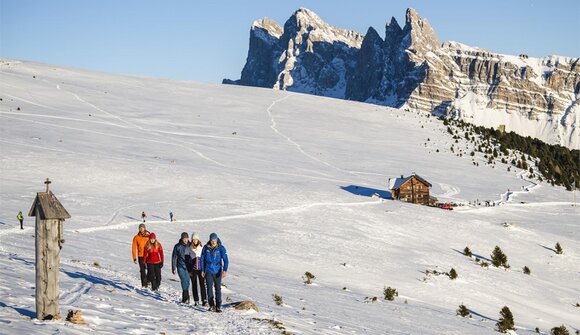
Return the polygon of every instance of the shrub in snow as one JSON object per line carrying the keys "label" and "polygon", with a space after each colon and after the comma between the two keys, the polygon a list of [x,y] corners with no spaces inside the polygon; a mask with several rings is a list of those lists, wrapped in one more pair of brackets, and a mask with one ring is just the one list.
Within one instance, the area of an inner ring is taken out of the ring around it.
{"label": "shrub in snow", "polygon": [[467,317],[471,318],[472,317],[470,312],[464,304],[461,304],[457,310],[456,313],[456,315],[459,315],[463,317]]}
{"label": "shrub in snow", "polygon": [[456,279],[458,276],[458,275],[455,269],[453,268],[452,268],[449,273],[449,278],[452,280]]}
{"label": "shrub in snow", "polygon": [[307,271],[302,278],[303,278],[305,284],[312,284],[313,281],[316,277],[311,273]]}
{"label": "shrub in snow", "polygon": [[556,254],[563,254],[563,250],[560,244],[559,243],[558,241],[555,246],[555,250]]}
{"label": "shrub in snow", "polygon": [[280,295],[276,294],[273,294],[273,299],[276,304],[277,305],[279,306],[283,304],[283,299]]}
{"label": "shrub in snow", "polygon": [[569,335],[569,332],[564,325],[560,325],[562,326],[552,328],[550,334],[553,335]]}
{"label": "shrub in snow", "polygon": [[539,333],[540,331],[538,327],[536,327],[535,330],[536,333]]}
{"label": "shrub in snow", "polygon": [[365,297],[365,303],[374,303],[374,302],[378,301],[378,297],[374,296],[376,297]]}
{"label": "shrub in snow", "polygon": [[463,252],[465,256],[470,257],[472,257],[472,253],[469,247],[466,246]]}
{"label": "shrub in snow", "polygon": [[496,324],[497,330],[500,332],[505,333],[509,330],[515,330],[513,316],[510,310],[507,306],[505,306],[501,309],[500,314],[500,316],[499,320]]}
{"label": "shrub in snow", "polygon": [[524,266],[523,271],[524,274],[530,275],[531,273],[531,272],[528,266]]}
{"label": "shrub in snow", "polygon": [[398,295],[397,289],[389,287],[385,287],[384,290],[384,299],[389,301],[393,301]]}
{"label": "shrub in snow", "polygon": [[485,262],[487,261],[482,261],[480,265],[482,267],[487,268],[489,267],[489,263]]}
{"label": "shrub in snow", "polygon": [[492,264],[497,267],[503,266],[504,268],[508,268],[510,267],[508,263],[507,262],[507,257],[500,248],[499,246],[496,246],[494,250],[491,255]]}

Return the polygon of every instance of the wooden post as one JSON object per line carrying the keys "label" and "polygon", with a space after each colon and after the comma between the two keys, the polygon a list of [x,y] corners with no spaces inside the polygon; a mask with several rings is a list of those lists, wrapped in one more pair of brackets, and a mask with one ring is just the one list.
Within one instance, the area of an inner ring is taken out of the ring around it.
{"label": "wooden post", "polygon": [[58,219],[50,220],[40,220],[37,214],[36,221],[36,303],[37,318],[41,320],[59,318],[59,275],[60,255],[58,227],[60,223]]}
{"label": "wooden post", "polygon": [[62,225],[65,219],[71,218],[69,214],[50,190],[49,186],[51,182],[48,178],[45,182],[46,186],[46,192],[38,192],[28,216],[35,216],[36,220],[35,225],[36,272],[36,287],[35,294],[37,319],[41,320],[60,319],[59,306],[59,280],[60,250],[64,241],[62,238]]}

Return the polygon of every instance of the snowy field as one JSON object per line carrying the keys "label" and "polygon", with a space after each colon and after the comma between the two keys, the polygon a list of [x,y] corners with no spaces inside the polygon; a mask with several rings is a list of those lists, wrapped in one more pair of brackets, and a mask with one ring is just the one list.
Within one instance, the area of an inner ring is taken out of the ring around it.
{"label": "snowy field", "polygon": [[[448,150],[453,141],[442,124],[433,117],[373,105],[263,89],[105,74],[25,62],[3,61],[0,65],[0,292],[0,334],[258,334],[281,333],[262,319],[280,321],[290,334],[492,334],[501,308],[507,304],[514,315],[518,334],[530,334],[564,324],[572,333],[580,328],[580,265],[580,224],[578,207],[573,207],[573,192],[524,179],[521,171],[502,164],[484,166],[484,157],[476,157],[481,166],[474,166],[469,156],[458,157]],[[228,248],[230,267],[224,290],[225,304],[248,299],[257,302],[260,313],[241,312],[227,306],[221,315],[177,303],[182,290],[166,264],[159,295],[139,287],[138,267],[132,263],[130,246],[143,210],[149,214],[148,229],[156,233],[166,252],[167,260],[182,231],[200,233],[204,241],[215,230]],[[80,309],[89,326],[34,320],[34,218],[25,217],[25,229],[20,231],[15,216],[20,209],[27,214],[36,192],[44,190],[43,180],[48,177],[54,182],[50,187],[73,217],[65,222],[61,270],[61,315],[71,308]],[[487,200],[498,202],[496,207],[465,206],[450,211],[373,198],[374,193],[385,195],[388,178],[415,172],[433,184],[432,193],[443,200],[464,203]],[[466,245],[485,260],[497,244],[507,254],[511,269],[484,268],[460,253]],[[453,267],[460,276],[454,281],[445,276],[426,276],[425,270],[449,271]],[[383,300],[383,287],[395,287],[400,294],[393,302]],[[474,313],[471,319],[454,315],[462,302]],[[306,270],[317,276],[313,285],[305,285],[301,278]],[[565,253],[557,256],[552,249],[558,241]],[[273,303],[273,293],[284,298],[281,307]],[[168,211],[174,211],[178,222],[169,222]],[[523,266],[529,266],[532,275],[522,274]],[[461,139],[456,148],[469,145]]]}

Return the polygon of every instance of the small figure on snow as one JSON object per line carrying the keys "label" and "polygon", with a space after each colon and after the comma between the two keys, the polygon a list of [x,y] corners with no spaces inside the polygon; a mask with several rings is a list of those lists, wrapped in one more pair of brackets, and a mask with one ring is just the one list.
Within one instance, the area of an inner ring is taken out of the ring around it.
{"label": "small figure on snow", "polygon": [[146,221],[147,216],[146,214],[143,210],[141,216],[143,223],[147,222]]}
{"label": "small figure on snow", "polygon": [[21,229],[23,229],[23,216],[21,211],[19,211],[17,215],[17,219],[19,220]]}
{"label": "small figure on snow", "polygon": [[143,260],[145,246],[149,240],[150,234],[146,229],[145,223],[144,225],[143,223],[139,225],[139,229],[138,233],[134,236],[132,246],[132,254],[134,263],[139,264],[142,287],[148,287],[148,282],[146,269],[146,265]]}
{"label": "small figure on snow", "polygon": [[143,263],[147,265],[147,269],[148,279],[151,284],[152,291],[158,291],[161,281],[161,270],[163,266],[164,259],[164,255],[162,246],[156,239],[155,233],[150,233],[149,240],[146,244],[144,250]]}
{"label": "small figure on snow", "polygon": [[186,253],[189,248],[189,237],[187,233],[183,232],[180,239],[173,249],[172,256],[172,274],[175,275],[177,270],[178,275],[180,279],[182,290],[182,303],[188,304],[190,303],[189,290],[189,285],[190,279],[187,268],[186,259]]}
{"label": "small figure on snow", "polygon": [[[202,250],[202,253],[200,261],[202,278],[205,278],[207,287],[207,293],[209,300],[209,310],[215,310],[215,312],[221,312],[221,280],[227,276],[228,264],[228,258],[226,250],[219,239],[216,233],[212,233],[209,238],[209,240]],[[215,288],[215,302],[214,299],[214,286]]]}
{"label": "small figure on snow", "polygon": [[199,241],[199,234],[193,232],[191,235],[191,241],[187,249],[186,258],[187,266],[188,270],[192,283],[192,287],[194,302],[195,306],[199,305],[198,283],[199,281],[199,288],[201,295],[202,302],[202,306],[207,306],[207,295],[205,282],[201,274],[200,263],[200,257],[202,253],[203,248],[203,244]]}
{"label": "small figure on snow", "polygon": [[172,211],[169,211],[169,215],[170,219],[171,222],[175,221],[173,217],[174,217],[174,215]]}

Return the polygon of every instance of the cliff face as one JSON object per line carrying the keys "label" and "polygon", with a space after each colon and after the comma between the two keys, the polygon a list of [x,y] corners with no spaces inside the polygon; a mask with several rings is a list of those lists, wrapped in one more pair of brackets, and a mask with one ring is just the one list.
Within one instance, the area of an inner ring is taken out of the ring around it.
{"label": "cliff face", "polygon": [[549,143],[565,145],[571,148],[580,148],[578,115],[580,111],[580,59],[555,56],[540,58],[530,58],[524,55],[514,56],[491,53],[483,49],[470,47],[456,42],[445,42],[441,44],[429,22],[412,9],[407,10],[405,24],[402,28],[394,18],[386,25],[384,39],[372,27],[368,29],[366,36],[347,30],[332,27],[311,11],[301,8],[292,15],[282,28],[272,21],[264,20],[254,22],[250,34],[250,47],[247,61],[240,80],[223,82],[253,86],[268,87],[380,104],[398,108],[403,107],[421,111],[445,114],[488,127],[506,126],[506,130],[541,139]]}

